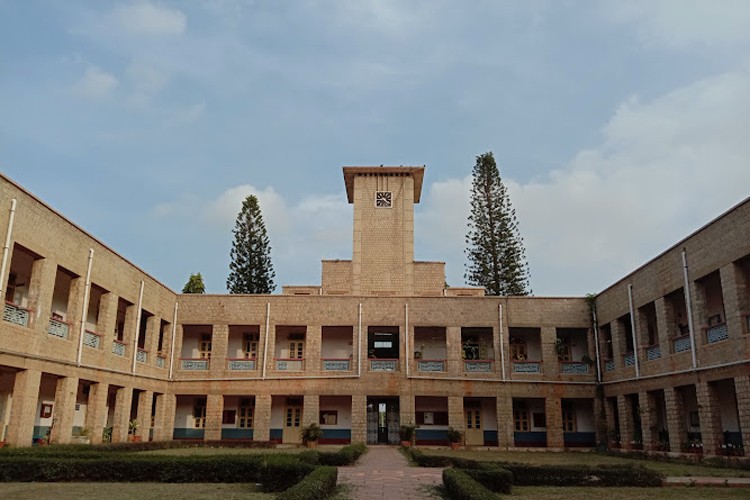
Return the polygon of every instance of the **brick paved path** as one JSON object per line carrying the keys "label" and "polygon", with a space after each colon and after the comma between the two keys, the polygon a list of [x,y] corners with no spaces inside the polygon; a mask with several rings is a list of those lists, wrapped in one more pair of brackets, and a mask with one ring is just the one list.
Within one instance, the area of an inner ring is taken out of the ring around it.
{"label": "brick paved path", "polygon": [[442,483],[442,468],[429,468],[411,467],[405,457],[400,453],[396,447],[380,446],[369,446],[368,451],[358,462],[355,466],[339,467],[338,472],[339,482],[353,486],[352,497],[356,500],[402,500],[433,499],[438,497],[431,494],[428,488]]}

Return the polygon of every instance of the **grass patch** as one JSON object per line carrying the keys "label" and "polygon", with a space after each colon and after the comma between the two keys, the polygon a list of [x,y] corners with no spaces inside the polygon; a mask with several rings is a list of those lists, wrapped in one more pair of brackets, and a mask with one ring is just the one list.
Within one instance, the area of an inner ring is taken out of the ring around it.
{"label": "grass patch", "polygon": [[533,500],[584,498],[588,496],[592,498],[607,498],[607,500],[643,500],[664,499],[668,500],[707,499],[745,499],[750,498],[750,488],[686,487],[635,488],[609,487],[605,488],[585,487],[514,487],[510,498],[521,500]]}
{"label": "grass patch", "polygon": [[155,500],[168,499],[213,500],[217,498],[224,500],[273,500],[276,494],[259,492],[254,484],[226,484],[216,483],[168,484],[150,483],[146,484],[128,483],[2,483],[2,497],[17,500],[38,500],[42,498],[54,498],[58,500],[94,499],[106,498],[108,500],[130,500],[134,498],[141,500]]}

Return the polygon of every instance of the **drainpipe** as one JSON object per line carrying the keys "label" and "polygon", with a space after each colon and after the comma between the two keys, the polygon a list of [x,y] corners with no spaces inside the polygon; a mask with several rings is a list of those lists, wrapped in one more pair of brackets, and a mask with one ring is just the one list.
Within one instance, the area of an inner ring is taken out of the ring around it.
{"label": "drainpipe", "polygon": [[262,375],[262,380],[265,380],[266,376],[267,362],[268,344],[270,323],[270,303],[268,301],[266,311],[266,321],[265,325],[264,346],[263,364]]}
{"label": "drainpipe", "polygon": [[77,356],[77,366],[81,366],[82,350],[84,337],[89,304],[91,283],[91,273],[94,250],[92,247],[89,251],[87,270],[85,281],[84,293],[82,307],[79,341]]}
{"label": "drainpipe", "polygon": [[633,295],[633,289],[632,284],[628,284],[628,292],[629,308],[631,320],[631,335],[633,343],[633,351],[635,367],[635,375],[638,379],[640,375],[639,370],[639,358],[637,336],[636,324],[637,322],[634,314]]}
{"label": "drainpipe", "polygon": [[358,361],[357,366],[358,364],[358,371],[357,376],[361,378],[362,356],[362,303],[360,302],[358,306],[358,341],[357,339],[358,346],[357,355]]}
{"label": "drainpipe", "polygon": [[176,334],[177,322],[178,306],[178,302],[175,302],[173,317],[171,341],[170,356],[169,375],[169,379],[172,380],[173,376],[173,372],[175,353]]}
{"label": "drainpipe", "polygon": [[405,332],[404,336],[405,354],[405,362],[406,376],[409,377],[409,362],[410,358],[409,343],[409,316],[408,303],[405,303]]}
{"label": "drainpipe", "polygon": [[133,344],[134,348],[132,364],[132,373],[135,373],[136,369],[136,364],[138,348],[138,340],[140,328],[141,319],[142,315],[142,306],[144,286],[144,282],[145,281],[141,280],[140,285],[137,314],[136,319],[136,324],[135,331],[134,340]]}
{"label": "drainpipe", "polygon": [[597,374],[597,381],[601,381],[602,378],[601,371],[600,350],[598,332],[598,323],[595,306],[592,309],[592,315],[594,331],[595,349],[596,360]]}
{"label": "drainpipe", "polygon": [[0,266],[0,295],[4,290],[5,284],[5,272],[8,256],[12,233],[12,231],[17,203],[17,199],[12,199],[10,208],[9,217],[5,242],[3,248],[2,262]]}
{"label": "drainpipe", "polygon": [[498,303],[499,332],[500,346],[500,355],[501,367],[502,381],[506,380],[505,358],[504,345],[503,320],[503,305]]}
{"label": "drainpipe", "polygon": [[689,282],[688,271],[688,267],[686,254],[686,250],[683,248],[682,254],[684,285],[684,293],[688,318],[689,335],[691,346],[691,352],[692,368],[696,370],[697,364],[695,339],[693,318],[692,305]]}

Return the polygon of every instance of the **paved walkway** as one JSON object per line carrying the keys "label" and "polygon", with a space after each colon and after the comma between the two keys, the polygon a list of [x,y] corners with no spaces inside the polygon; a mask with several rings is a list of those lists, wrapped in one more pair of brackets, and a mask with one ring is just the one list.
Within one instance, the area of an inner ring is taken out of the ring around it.
{"label": "paved walkway", "polygon": [[405,457],[399,452],[397,447],[381,446],[368,446],[368,452],[362,456],[355,466],[339,467],[338,472],[339,482],[353,486],[352,497],[356,500],[402,500],[433,499],[438,497],[431,494],[428,487],[440,485],[442,481],[442,468],[431,468],[411,467]]}

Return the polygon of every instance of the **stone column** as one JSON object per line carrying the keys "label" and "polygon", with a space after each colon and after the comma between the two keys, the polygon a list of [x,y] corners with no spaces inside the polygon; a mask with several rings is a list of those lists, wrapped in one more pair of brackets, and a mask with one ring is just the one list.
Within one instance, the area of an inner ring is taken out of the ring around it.
{"label": "stone column", "polygon": [[660,347],[661,358],[667,358],[672,350],[670,343],[670,328],[674,328],[675,320],[670,306],[664,296],[655,299],[656,322],[658,339]]}
{"label": "stone column", "polygon": [[302,425],[307,426],[313,423],[319,423],[320,405],[320,399],[318,394],[306,394],[303,398],[303,408]]}
{"label": "stone column", "polygon": [[367,399],[367,395],[353,395],[351,401],[352,406],[351,411],[351,437],[352,443],[366,443],[367,439],[367,412],[366,414]]}
{"label": "stone column", "polygon": [[564,448],[564,439],[562,425],[562,418],[561,399],[553,396],[545,398],[545,414],[547,441],[547,448]]}
{"label": "stone column", "polygon": [[542,368],[545,378],[556,378],[560,372],[557,351],[557,346],[556,342],[557,338],[557,332],[555,327],[542,327],[540,333],[540,337],[542,356]]}
{"label": "stone column", "polygon": [[7,437],[8,445],[19,447],[25,447],[32,445],[34,426],[36,416],[41,378],[41,372],[36,370],[24,370],[16,373],[15,377]]}
{"label": "stone column", "polygon": [[100,299],[99,308],[98,323],[95,332],[100,334],[104,351],[108,353],[111,352],[112,342],[114,335],[116,319],[118,300],[117,295],[111,292],[103,293]]}
{"label": "stone column", "polygon": [[[616,436],[619,431],[616,425],[615,415],[619,415],[617,412],[617,399],[612,397],[608,397],[604,399],[604,407],[606,428],[607,436],[605,437],[608,447],[611,447],[616,444],[617,440]],[[621,444],[621,439],[619,443]]]}
{"label": "stone column", "polygon": [[[740,429],[742,434],[742,441],[744,450],[750,450],[750,375],[743,375],[734,379],[736,397]],[[746,451],[746,455],[749,453]]]}
{"label": "stone column", "polygon": [[226,358],[227,358],[229,334],[229,329],[228,325],[212,325],[212,347],[210,365],[210,371],[214,373],[226,371],[227,363]]}
{"label": "stone column", "polygon": [[83,298],[85,286],[85,277],[77,277],[71,280],[66,310],[66,322],[69,323],[69,333],[68,337],[73,341],[74,345],[78,346],[78,340],[81,333],[80,330],[81,320],[87,312],[83,311]]}
{"label": "stone column", "polygon": [[459,396],[460,397],[448,396],[448,410],[449,426],[464,433],[465,431],[464,408],[463,401],[463,397]]}
{"label": "stone column", "polygon": [[733,339],[742,337],[744,330],[742,311],[743,313],[744,283],[741,267],[738,264],[730,263],[720,268],[720,275],[725,315],[729,338]]}
{"label": "stone column", "polygon": [[690,291],[693,309],[693,323],[695,342],[697,360],[697,364],[701,365],[700,353],[701,355],[701,346],[706,343],[706,338],[705,329],[707,325],[707,315],[706,308],[707,302],[706,298],[705,287],[694,281],[690,281]]}
{"label": "stone column", "polygon": [[56,273],[56,265],[49,259],[36,259],[32,266],[32,271],[29,286],[28,308],[32,313],[33,329],[39,332],[46,332],[50,317]]}
{"label": "stone column", "polygon": [[253,440],[265,442],[270,441],[270,428],[272,404],[272,399],[271,395],[256,395],[255,401],[254,418]]}
{"label": "stone column", "polygon": [[698,404],[701,433],[701,437],[705,454],[716,454],[720,452],[723,441],[723,436],[719,402],[715,388],[708,382],[703,381],[696,384],[696,395]]}
{"label": "stone column", "polygon": [[137,305],[129,304],[126,309],[123,330],[123,341],[126,346],[125,352],[126,352],[125,358],[132,360],[132,349],[138,334],[136,322],[137,318]]}
{"label": "stone column", "polygon": [[399,411],[400,409],[399,419],[400,423],[408,423],[413,425],[416,421],[415,404],[415,396],[412,394],[401,394],[399,400]]}
{"label": "stone column", "polygon": [[138,393],[137,412],[137,419],[139,423],[138,433],[143,441],[149,441],[151,437],[151,418],[153,406],[153,399],[154,395],[153,391],[147,390],[143,390]]}
{"label": "stone column", "polygon": [[631,333],[624,328],[623,325],[619,320],[615,320],[610,323],[611,327],[611,340],[613,359],[615,366],[615,370],[624,368],[624,356],[626,348],[626,341],[625,336]]}
{"label": "stone column", "polygon": [[112,434],[112,442],[126,442],[128,437],[130,414],[132,403],[133,387],[118,387],[116,393]]}
{"label": "stone column", "polygon": [[666,387],[664,390],[664,395],[667,415],[666,416],[670,447],[670,451],[675,452],[682,452],[687,444],[687,438],[686,415],[685,411],[684,398],[680,390],[674,387]]}
{"label": "stone column", "polygon": [[515,447],[514,438],[513,397],[507,396],[498,396],[496,399],[496,404],[498,435],[498,446],[507,449]]}
{"label": "stone column", "polygon": [[223,394],[207,394],[206,411],[206,422],[204,436],[204,440],[208,441],[221,440],[222,422],[224,403],[224,398]]}
{"label": "stone column", "polygon": [[107,414],[108,390],[110,386],[106,383],[94,383],[89,386],[89,392],[87,402],[87,410],[85,424],[90,430],[90,439],[92,444],[101,444],[103,437],[103,428],[106,422]]}
{"label": "stone column", "polygon": [[617,398],[618,412],[620,427],[620,438],[623,449],[631,449],[632,447],[631,443],[634,439],[634,428],[632,403],[630,399],[627,395],[618,395]]}
{"label": "stone column", "polygon": [[146,318],[146,330],[143,349],[147,351],[147,364],[153,367],[156,363],[156,359],[158,338],[160,322],[160,317],[153,315]]}
{"label": "stone column", "polygon": [[173,394],[162,394],[156,394],[156,408],[154,426],[154,441],[167,441],[173,439],[177,397]]}
{"label": "stone column", "polygon": [[604,443],[608,443],[609,440],[608,435],[608,425],[605,412],[606,404],[601,397],[597,397],[593,398],[593,407],[596,438],[597,444]]}
{"label": "stone column", "polygon": [[656,409],[654,399],[650,393],[645,392],[638,393],[640,412],[642,436],[644,450],[651,451],[656,449],[655,445],[658,441],[658,429],[656,429],[657,420]]}
{"label": "stone column", "polygon": [[51,432],[50,439],[51,443],[58,444],[63,444],[70,443],[72,435],[72,428],[78,389],[79,379],[76,377],[60,377],[57,380],[54,404],[54,423]]}
{"label": "stone column", "polygon": [[463,368],[461,336],[461,331],[460,327],[452,327],[450,326],[446,328],[446,340],[447,374],[454,376],[459,376],[463,373]]}
{"label": "stone column", "polygon": [[321,371],[321,360],[322,330],[320,325],[308,325],[306,330],[305,349],[305,371],[315,373]]}

